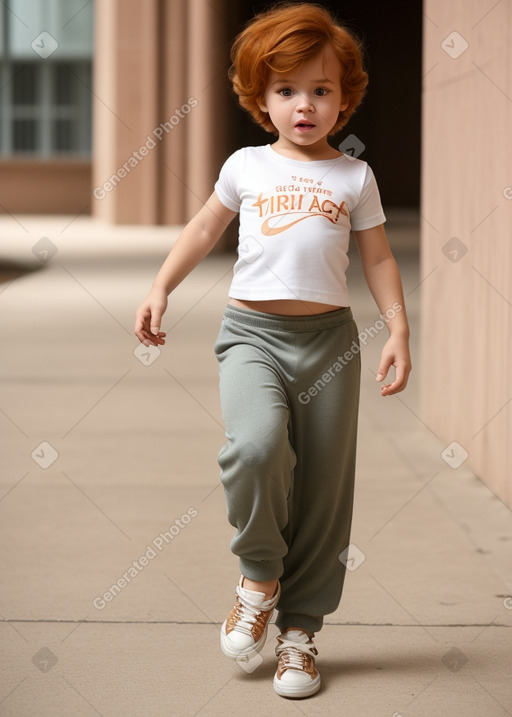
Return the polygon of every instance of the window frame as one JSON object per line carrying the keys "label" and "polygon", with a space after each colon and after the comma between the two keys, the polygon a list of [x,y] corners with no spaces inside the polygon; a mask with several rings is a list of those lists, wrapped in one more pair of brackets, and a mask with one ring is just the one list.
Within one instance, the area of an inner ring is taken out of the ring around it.
{"label": "window frame", "polygon": [[[90,58],[76,57],[56,54],[43,59],[34,52],[34,57],[24,58],[9,55],[9,24],[7,3],[1,3],[0,8],[0,159],[12,159],[32,157],[39,159],[59,159],[71,158],[90,159],[92,149],[92,70],[93,66],[92,49]],[[14,103],[14,84],[16,75],[22,67],[31,65],[36,68],[37,95],[35,104],[26,105]],[[34,119],[36,123],[35,144],[34,148],[14,149],[14,124],[17,119]],[[63,105],[57,104],[57,71],[64,65],[73,76],[71,104]],[[70,120],[72,124],[71,149],[57,149],[56,124],[58,120]]]}

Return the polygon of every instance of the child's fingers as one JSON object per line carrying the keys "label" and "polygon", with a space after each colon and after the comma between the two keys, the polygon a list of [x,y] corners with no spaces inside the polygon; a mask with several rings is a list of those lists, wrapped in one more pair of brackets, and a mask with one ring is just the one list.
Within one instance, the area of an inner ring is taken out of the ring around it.
{"label": "child's fingers", "polygon": [[393,361],[392,357],[386,358],[383,357],[380,362],[376,376],[376,380],[380,382],[387,376],[389,370],[392,365],[392,361]]}
{"label": "child's fingers", "polygon": [[158,336],[161,332],[161,325],[163,314],[164,312],[159,308],[152,307],[149,312],[148,318],[147,325],[150,331],[153,336]]}
{"label": "child's fingers", "polygon": [[400,362],[395,365],[396,372],[395,379],[393,382],[382,387],[381,392],[382,395],[392,395],[401,391],[406,387],[408,379],[408,374],[407,365]]}
{"label": "child's fingers", "polygon": [[157,346],[165,344],[165,340],[166,332],[158,332],[156,335],[149,331],[143,332],[144,338],[143,343],[147,346],[152,345]]}
{"label": "child's fingers", "polygon": [[142,342],[147,338],[146,332],[144,326],[144,322],[141,317],[137,316],[135,321],[134,332],[138,339]]}
{"label": "child's fingers", "polygon": [[150,312],[145,312],[141,314],[137,314],[135,323],[134,332],[137,337],[145,346],[154,345],[164,345],[166,333],[159,330],[159,326],[150,326],[152,322]]}
{"label": "child's fingers", "polygon": [[148,322],[150,329],[151,333],[156,336],[160,330],[162,317],[162,313],[156,310],[153,310],[149,318]]}
{"label": "child's fingers", "polygon": [[167,298],[163,296],[163,292],[156,290],[152,290],[146,299],[140,306],[136,312],[135,329],[135,333],[141,342],[146,346],[152,345],[157,346],[165,344],[165,333],[160,330],[162,318],[167,306]]}

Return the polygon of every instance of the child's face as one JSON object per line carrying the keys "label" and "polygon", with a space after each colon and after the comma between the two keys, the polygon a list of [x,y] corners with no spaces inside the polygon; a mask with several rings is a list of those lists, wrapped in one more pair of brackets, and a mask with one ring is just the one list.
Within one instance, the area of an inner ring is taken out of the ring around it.
{"label": "child's face", "polygon": [[339,112],[345,110],[349,102],[343,102],[340,79],[341,67],[332,49],[327,45],[317,56],[305,63],[301,70],[293,74],[285,75],[271,72],[268,82],[263,102],[259,104],[261,110],[269,113],[271,120],[278,131],[280,141],[286,141],[301,147],[309,147],[327,142],[327,136],[338,119]]}

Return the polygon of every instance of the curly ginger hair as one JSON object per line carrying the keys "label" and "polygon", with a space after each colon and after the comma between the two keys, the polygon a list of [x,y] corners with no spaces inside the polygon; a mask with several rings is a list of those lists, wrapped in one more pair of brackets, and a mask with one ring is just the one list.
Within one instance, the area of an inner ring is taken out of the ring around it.
{"label": "curly ginger hair", "polygon": [[368,76],[363,67],[362,48],[360,41],[348,30],[337,23],[326,9],[312,3],[284,3],[256,16],[236,38],[232,47],[229,77],[240,104],[258,124],[271,133],[278,134],[268,115],[258,105],[263,101],[270,73],[292,74],[300,70],[303,65],[317,55],[327,46],[331,47],[341,66],[341,85],[343,100],[349,103],[345,110],[340,111],[337,121],[329,134],[334,134],[346,124],[363,99],[368,82]]}

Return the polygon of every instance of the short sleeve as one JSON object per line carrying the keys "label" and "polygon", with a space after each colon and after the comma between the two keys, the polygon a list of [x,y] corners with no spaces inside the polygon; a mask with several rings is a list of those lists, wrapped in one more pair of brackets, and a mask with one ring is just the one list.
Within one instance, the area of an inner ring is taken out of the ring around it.
{"label": "short sleeve", "polygon": [[385,222],[386,218],[381,203],[379,191],[375,177],[370,167],[366,164],[366,174],[358,203],[351,213],[351,227],[353,231],[359,231],[371,228],[379,225]]}
{"label": "short sleeve", "polygon": [[238,150],[226,160],[220,171],[219,178],[213,187],[221,203],[229,209],[236,212],[240,210],[241,201],[238,186],[240,176],[241,150]]}

